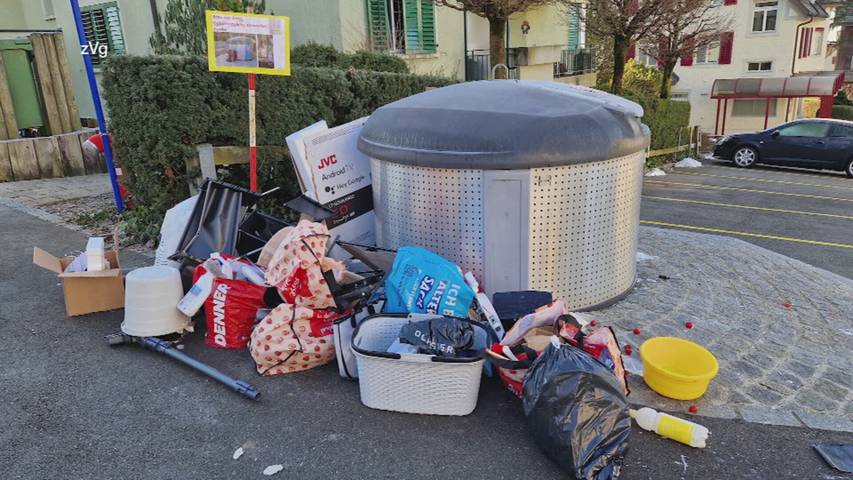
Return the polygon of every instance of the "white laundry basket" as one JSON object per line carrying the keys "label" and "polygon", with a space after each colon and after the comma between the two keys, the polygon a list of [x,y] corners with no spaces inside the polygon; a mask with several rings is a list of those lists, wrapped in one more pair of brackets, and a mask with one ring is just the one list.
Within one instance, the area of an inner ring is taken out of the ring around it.
{"label": "white laundry basket", "polygon": [[[468,415],[476,408],[484,360],[482,356],[471,358],[452,358],[418,354],[404,354],[388,353],[387,349],[399,336],[401,328],[407,323],[437,317],[433,315],[413,314],[408,316],[402,315],[382,314],[369,317],[359,324],[353,336],[352,348],[357,360],[360,395],[362,403],[369,408],[409,413],[444,415]],[[485,349],[490,339],[487,330],[479,324],[472,322],[475,333],[475,349]]]}

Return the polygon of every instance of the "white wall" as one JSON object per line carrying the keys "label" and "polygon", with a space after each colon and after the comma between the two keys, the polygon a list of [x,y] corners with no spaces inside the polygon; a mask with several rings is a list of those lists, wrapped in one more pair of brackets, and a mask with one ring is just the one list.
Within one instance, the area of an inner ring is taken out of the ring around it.
{"label": "white wall", "polygon": [[[734,20],[732,28],[734,35],[732,62],[727,65],[710,64],[685,67],[677,66],[675,72],[679,80],[673,87],[673,92],[687,93],[691,106],[691,124],[700,126],[705,133],[713,133],[716,109],[716,101],[709,98],[714,79],[737,78],[785,77],[791,76],[791,64],[794,53],[797,24],[808,20],[791,0],[780,0],[776,30],[772,32],[752,32],[753,0],[739,0],[736,5],[719,7],[722,18],[729,16]],[[756,130],[763,127],[763,115],[755,117],[731,117],[731,101],[726,125],[727,132]],[[820,54],[796,60],[795,72],[824,70],[826,44],[824,40]],[[773,61],[772,70],[768,72],[748,72],[748,62]],[[784,122],[785,116],[785,101],[780,100],[776,116],[770,118],[770,126]],[[829,22],[825,19],[815,19],[808,27],[823,27],[828,30]]]}

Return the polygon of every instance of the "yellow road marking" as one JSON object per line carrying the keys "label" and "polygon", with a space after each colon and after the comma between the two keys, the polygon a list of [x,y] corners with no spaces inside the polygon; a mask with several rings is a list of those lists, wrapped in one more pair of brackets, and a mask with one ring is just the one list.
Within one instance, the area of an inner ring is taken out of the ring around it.
{"label": "yellow road marking", "polygon": [[715,202],[684,199],[669,197],[654,196],[648,195],[644,195],[641,197],[655,200],[670,201],[706,205],[724,207],[738,208],[779,213],[785,213],[818,216],[853,220],[853,216],[823,213],[771,208],[735,204],[731,204]]}
{"label": "yellow road marking", "polygon": [[853,202],[853,199],[833,197],[817,195],[803,194],[787,192],[780,192],[734,187],[719,186],[680,182],[662,181],[656,181],[648,180],[644,183],[656,185],[680,185],[700,188],[726,190],[779,195],[806,198],[820,199],[842,201]]}
{"label": "yellow road marking", "polygon": [[667,227],[680,229],[693,230],[705,232],[726,234],[740,236],[776,240],[832,247],[853,249],[853,244],[849,244],[808,240],[790,237],[744,232],[716,228],[695,226],[654,221],[641,220],[640,223],[642,224]]}
{"label": "yellow road marking", "polygon": [[718,178],[755,181],[758,182],[774,183],[790,185],[795,185],[816,187],[823,188],[831,188],[847,190],[853,190],[853,186],[831,185],[818,184],[779,180],[740,176],[720,175],[702,173],[686,172],[678,172],[679,175],[700,176]]}

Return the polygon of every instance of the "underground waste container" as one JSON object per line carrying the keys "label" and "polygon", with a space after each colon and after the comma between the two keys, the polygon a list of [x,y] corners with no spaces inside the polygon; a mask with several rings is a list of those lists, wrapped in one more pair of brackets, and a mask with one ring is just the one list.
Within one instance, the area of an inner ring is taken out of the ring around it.
{"label": "underground waste container", "polygon": [[615,301],[632,289],[636,274],[636,255],[643,167],[650,130],[640,121],[644,110],[633,102],[600,91],[552,82],[498,80],[462,83],[410,96],[377,109],[365,123],[357,147],[370,158],[378,247],[391,248],[418,244],[456,262],[465,271],[474,271],[486,293],[529,289],[547,291],[567,301],[571,309],[589,309]]}

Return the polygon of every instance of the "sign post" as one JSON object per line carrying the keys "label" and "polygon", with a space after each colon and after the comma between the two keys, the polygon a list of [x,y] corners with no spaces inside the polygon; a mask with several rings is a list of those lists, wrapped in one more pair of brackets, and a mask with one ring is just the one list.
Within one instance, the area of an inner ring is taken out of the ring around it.
{"label": "sign post", "polygon": [[91,52],[84,47],[89,45],[83,24],[78,0],[71,0],[71,7],[75,22],[81,51],[90,52],[83,55],[83,59],[86,72],[97,119],[100,134],[104,149],[104,154],[112,188],[114,200],[116,208],[119,213],[123,212],[125,208],[118,183],[116,171],[113,156],[110,136],[107,129],[99,94],[98,86],[90,56]]}
{"label": "sign post", "polygon": [[254,192],[258,191],[256,139],[256,74],[277,75],[291,75],[290,56],[290,17],[243,13],[226,12],[207,10],[206,15],[209,71],[244,73],[248,74],[250,179],[250,189]]}

